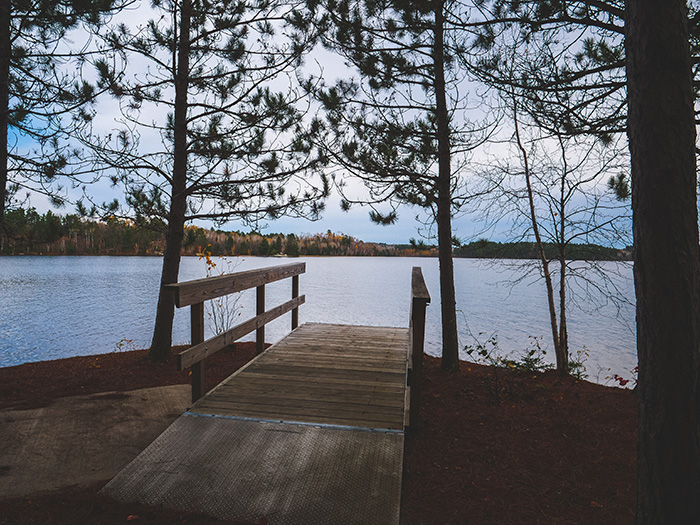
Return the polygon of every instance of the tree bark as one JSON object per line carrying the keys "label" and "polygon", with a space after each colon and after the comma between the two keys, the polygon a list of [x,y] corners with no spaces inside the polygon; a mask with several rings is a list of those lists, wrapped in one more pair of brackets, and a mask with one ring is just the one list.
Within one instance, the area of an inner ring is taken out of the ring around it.
{"label": "tree bark", "polygon": [[449,119],[446,100],[444,61],[444,24],[443,3],[438,1],[435,13],[435,32],[434,49],[436,112],[438,148],[437,214],[439,270],[442,326],[442,354],[441,367],[446,370],[457,370],[459,366],[459,349],[457,328],[454,275],[452,251],[451,202],[451,161]]}
{"label": "tree bark", "polygon": [[[560,250],[559,257],[560,268],[559,285],[559,328],[558,347],[555,346],[557,370],[562,375],[568,375],[569,371],[569,360],[568,337],[566,299],[566,281],[567,275],[566,250],[563,234],[559,246]],[[562,227],[562,233],[564,233],[563,219],[565,210],[563,203],[561,207]]]}
{"label": "tree bark", "polygon": [[190,36],[191,0],[182,0],[180,19],[180,34],[178,44],[177,67],[175,73],[175,90],[173,158],[173,170],[170,207],[158,303],[153,337],[149,353],[152,360],[164,360],[170,355],[172,343],[172,331],[175,305],[172,296],[163,286],[176,283],[178,279],[187,203],[186,187],[187,183],[187,126]]}
{"label": "tree bark", "polygon": [[9,76],[11,53],[10,29],[11,11],[10,0],[0,1],[0,256],[3,252],[4,244],[4,217],[7,195],[8,171],[8,154],[9,96]]}
{"label": "tree bark", "polygon": [[513,96],[514,129],[516,142],[523,159],[523,167],[526,183],[530,219],[536,243],[537,252],[541,263],[547,291],[548,309],[550,317],[550,325],[555,353],[557,370],[563,375],[568,374],[568,352],[562,353],[560,335],[558,324],[555,304],[554,289],[550,270],[539,228],[534,200],[534,193],[531,180],[531,174],[529,165],[528,154],[523,144],[519,131],[518,107],[515,96]]}
{"label": "tree bark", "polygon": [[632,165],[632,194],[637,324],[639,414],[636,522],[640,524],[677,523],[700,523],[700,409],[698,383],[700,375],[700,254],[698,232],[694,113],[686,5],[684,0],[630,0],[627,4],[626,48],[628,88],[628,131]]}
{"label": "tree bark", "polygon": [[560,224],[559,231],[559,256],[560,268],[559,291],[560,300],[559,309],[559,347],[554,349],[558,352],[557,357],[557,367],[560,374],[564,375],[569,373],[569,355],[566,298],[566,279],[567,275],[566,250],[566,181],[568,170],[565,151],[563,143],[561,147],[563,164],[560,183],[559,206],[560,206],[559,213]]}

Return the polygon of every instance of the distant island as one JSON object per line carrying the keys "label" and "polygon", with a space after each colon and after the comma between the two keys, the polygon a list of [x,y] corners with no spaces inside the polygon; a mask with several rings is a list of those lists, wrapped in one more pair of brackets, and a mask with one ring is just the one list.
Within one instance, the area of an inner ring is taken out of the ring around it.
{"label": "distant island", "polygon": [[[158,220],[137,224],[129,219],[111,218],[104,220],[95,220],[75,214],[59,215],[49,211],[42,215],[32,208],[8,210],[5,215],[3,255],[122,255],[161,256],[165,246],[164,224]],[[328,231],[324,233],[298,235],[294,234],[229,231],[195,226],[186,226],[182,255],[198,255],[206,252],[213,256],[392,256],[437,257],[437,247],[412,239],[406,244],[394,244],[366,242],[345,234]],[[467,244],[455,246],[454,257],[477,258],[534,259],[537,255],[534,244],[526,242],[500,243],[483,239]],[[610,260],[631,260],[631,251],[592,245],[569,245],[567,249],[567,259]],[[556,252],[554,245],[546,245],[547,256],[555,258]]]}
{"label": "distant island", "polygon": [[[457,247],[454,252],[455,257],[472,258],[528,259],[539,259],[535,243],[531,242],[518,242],[506,243],[494,242],[483,239]],[[566,260],[595,260],[632,261],[632,248],[619,249],[592,244],[569,244],[566,248]],[[552,243],[545,243],[545,254],[550,259],[558,259],[558,247]]]}

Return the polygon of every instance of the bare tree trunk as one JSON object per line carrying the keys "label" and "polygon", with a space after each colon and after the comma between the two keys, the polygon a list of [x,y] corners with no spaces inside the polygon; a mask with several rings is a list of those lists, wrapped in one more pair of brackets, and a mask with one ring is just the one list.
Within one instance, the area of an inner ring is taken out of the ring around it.
{"label": "bare tree trunk", "polygon": [[686,8],[685,0],[629,0],[627,4],[626,48],[628,88],[628,131],[632,165],[632,192],[637,325],[639,414],[636,523],[643,524],[700,523],[700,408],[698,384],[700,377],[700,254],[698,232],[694,110]]}
{"label": "bare tree trunk", "polygon": [[9,75],[11,52],[10,30],[11,4],[10,0],[0,1],[0,256],[3,252],[4,244],[4,217],[7,194],[8,172],[8,154],[9,96]]}
{"label": "bare tree trunk", "polygon": [[537,220],[527,151],[525,149],[520,136],[517,103],[515,97],[513,97],[513,106],[515,134],[517,145],[521,153],[523,160],[523,165],[526,182],[531,223],[535,237],[538,255],[542,266],[547,292],[548,306],[550,317],[550,324],[555,352],[557,370],[562,374],[568,373],[568,355],[562,358],[561,344],[559,336],[558,324],[555,304],[553,284],[549,264],[541,237]]}
{"label": "bare tree trunk", "polygon": [[165,291],[164,285],[176,283],[178,279],[187,200],[186,190],[187,174],[187,122],[188,102],[187,95],[189,75],[191,0],[183,0],[180,15],[180,36],[178,45],[177,68],[175,72],[174,142],[173,172],[170,208],[159,295],[154,332],[149,354],[153,360],[164,360],[170,355],[172,343],[172,331],[175,305],[171,294]]}
{"label": "bare tree trunk", "polygon": [[560,142],[563,163],[561,175],[560,193],[559,200],[559,217],[560,221],[559,238],[560,284],[559,295],[560,300],[559,313],[559,347],[554,350],[558,352],[556,356],[557,362],[557,368],[560,374],[568,374],[569,370],[569,359],[566,299],[566,273],[567,269],[566,260],[566,199],[566,180],[568,169],[564,145]]}
{"label": "bare tree trunk", "polygon": [[452,192],[449,117],[447,109],[444,62],[444,26],[443,3],[438,1],[435,13],[435,31],[434,48],[436,111],[438,146],[438,188],[437,211],[438,245],[442,327],[442,343],[443,341],[441,368],[448,370],[457,370],[459,366],[459,350],[457,328],[454,275],[452,250],[451,203]]}
{"label": "bare tree trunk", "polygon": [[560,284],[559,297],[560,301],[559,318],[559,346],[555,349],[556,353],[557,369],[564,376],[569,373],[568,332],[566,318],[566,273],[567,269],[566,262],[565,248],[562,244],[560,255]]}

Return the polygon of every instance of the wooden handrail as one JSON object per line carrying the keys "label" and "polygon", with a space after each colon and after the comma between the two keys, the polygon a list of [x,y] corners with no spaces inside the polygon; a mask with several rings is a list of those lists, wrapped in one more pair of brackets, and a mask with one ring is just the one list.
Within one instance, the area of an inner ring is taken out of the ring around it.
{"label": "wooden handrail", "polygon": [[[176,307],[191,306],[191,346],[178,354],[178,370],[192,367],[192,401],[195,402],[206,394],[203,360],[218,351],[251,332],[256,331],[256,348],[258,353],[262,352],[264,345],[264,325],[288,312],[292,312],[292,331],[298,326],[298,307],[305,302],[305,296],[299,296],[299,275],[305,272],[306,266],[303,262],[240,272],[168,285],[165,287],[173,293]],[[204,341],[204,301],[245,290],[250,288],[256,288],[256,316],[241,323],[228,330]],[[277,281],[288,277],[292,277],[292,299],[269,310],[265,311],[265,284]]]}
{"label": "wooden handrail", "polygon": [[420,416],[420,400],[423,371],[423,363],[426,309],[431,299],[420,267],[412,267],[411,300],[409,320],[409,336],[408,385],[410,389],[409,406],[410,404],[409,417],[406,425],[415,430],[419,426]]}
{"label": "wooden handrail", "polygon": [[194,345],[184,350],[178,354],[178,370],[183,370],[224,348],[244,336],[259,329],[269,322],[294,309],[305,302],[305,296],[300,296],[293,299],[268,311],[264,312],[237,325],[227,331],[217,335],[207,340]]}
{"label": "wooden handrail", "polygon": [[167,285],[165,286],[173,293],[176,306],[181,307],[187,306],[233,293],[256,287],[279,280],[295,276],[305,272],[306,263],[302,262],[239,272]]}

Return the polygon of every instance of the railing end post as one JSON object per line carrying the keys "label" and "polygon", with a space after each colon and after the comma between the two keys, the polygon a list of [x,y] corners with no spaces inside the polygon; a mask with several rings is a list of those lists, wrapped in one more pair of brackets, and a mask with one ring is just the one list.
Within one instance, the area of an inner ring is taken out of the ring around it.
{"label": "railing end post", "polygon": [[192,403],[194,403],[203,397],[206,393],[204,366],[204,361],[199,361],[192,364],[191,369],[192,400]]}
{"label": "railing end post", "polygon": [[410,389],[410,405],[409,424],[412,429],[417,429],[420,424],[420,403],[423,374],[423,363],[426,311],[430,298],[420,267],[413,267],[412,271],[411,292],[411,299],[409,327]]}

